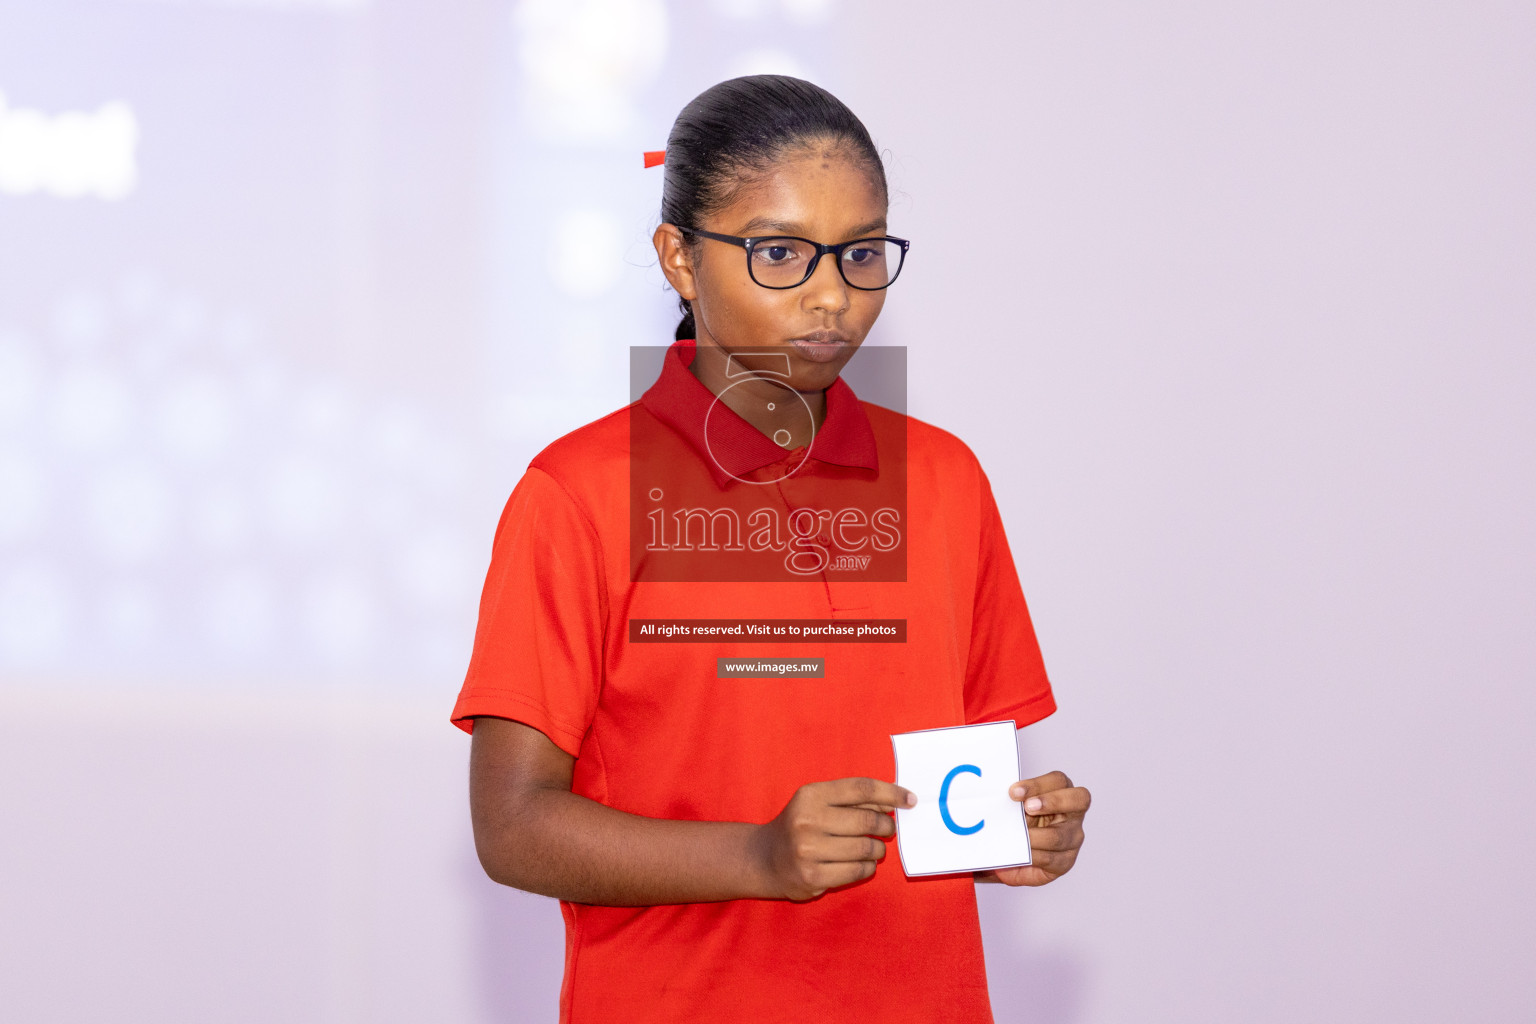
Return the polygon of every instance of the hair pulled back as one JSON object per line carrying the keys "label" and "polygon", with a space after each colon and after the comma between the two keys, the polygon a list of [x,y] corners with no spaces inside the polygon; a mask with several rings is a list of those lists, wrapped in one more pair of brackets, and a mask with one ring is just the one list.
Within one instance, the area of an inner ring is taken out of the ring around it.
{"label": "hair pulled back", "polygon": [[[883,196],[887,191],[883,164],[866,128],[850,109],[832,94],[808,81],[781,75],[753,75],[726,80],[701,93],[678,114],[666,144],[661,220],[684,228],[697,228],[701,218],[727,205],[786,151],[822,142],[850,147],[855,157],[866,163]],[[684,316],[676,331],[676,339],[695,337],[696,331],[690,302],[678,299]]]}

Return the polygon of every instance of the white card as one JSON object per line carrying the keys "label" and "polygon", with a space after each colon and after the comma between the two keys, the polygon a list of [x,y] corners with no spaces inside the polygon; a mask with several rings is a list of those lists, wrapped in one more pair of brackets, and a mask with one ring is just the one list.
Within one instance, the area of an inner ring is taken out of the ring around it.
{"label": "white card", "polygon": [[896,809],[898,847],[904,871],[909,876],[966,872],[1031,864],[1027,825],[1021,804],[1010,797],[1009,788],[1021,778],[1013,720],[892,735],[899,785],[916,793],[918,801],[915,807]]}

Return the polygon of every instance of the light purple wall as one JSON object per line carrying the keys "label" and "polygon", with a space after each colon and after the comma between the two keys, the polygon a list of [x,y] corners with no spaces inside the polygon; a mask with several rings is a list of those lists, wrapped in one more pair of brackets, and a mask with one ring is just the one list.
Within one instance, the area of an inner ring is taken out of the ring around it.
{"label": "light purple wall", "polygon": [[1079,1021],[1518,1020],[1536,1013],[1532,818],[1536,592],[1536,65],[1529,57],[1536,16],[1528,6],[1487,4],[1024,4],[937,20],[930,4],[861,5],[876,50],[910,73],[848,97],[895,155],[897,188],[911,196],[899,221],[920,242],[882,328],[911,351],[914,411],[970,441],[993,479],[1063,710],[1023,735],[1028,764],[1066,770],[1096,792],[1088,844],[1075,876],[1042,893],[987,893],[989,935],[1019,954],[1015,967],[992,962],[1002,1019]]}
{"label": "light purple wall", "polygon": [[[571,30],[572,2],[427,4],[393,0],[69,0],[0,7],[0,706],[0,1016],[23,1021],[470,1021],[552,1019],[562,950],[557,906],[492,885],[474,862],[464,797],[465,738],[445,722],[465,662],[494,519],[527,458],[554,435],[626,400],[625,352],[668,336],[674,316],[645,250],[660,180],[638,170],[684,100],[740,70],[799,69],[849,100],[891,156],[894,230],[916,244],[873,340],[910,346],[913,412],[970,442],[993,480],[1062,709],[1022,737],[1028,769],[1062,768],[1096,792],[1087,848],[1074,875],[1041,891],[981,891],[997,1019],[1048,1023],[1522,1020],[1536,1015],[1531,732],[1536,723],[1536,449],[1536,12],[1518,4],[1024,4],[587,0],[601,29]],[[117,100],[137,117],[136,182],[123,198],[63,197],[6,180],[6,112],[91,113]],[[559,54],[583,75],[541,72],[538,54]]]}

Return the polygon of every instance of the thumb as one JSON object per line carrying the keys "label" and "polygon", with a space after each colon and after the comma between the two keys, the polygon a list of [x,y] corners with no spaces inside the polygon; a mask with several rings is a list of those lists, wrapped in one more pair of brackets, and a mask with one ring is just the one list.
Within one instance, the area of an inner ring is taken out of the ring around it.
{"label": "thumb", "polygon": [[1010,795],[1013,799],[1024,803],[1026,812],[1032,814],[1038,813],[1044,805],[1040,798],[1045,794],[1057,790],[1071,787],[1071,780],[1061,771],[1053,771],[1041,776],[1016,782],[1010,788]]}
{"label": "thumb", "polygon": [[1043,805],[1038,796],[1040,789],[1039,780],[1019,780],[1010,787],[1010,796],[1014,801],[1024,803],[1024,809],[1027,813],[1034,814],[1039,812]]}

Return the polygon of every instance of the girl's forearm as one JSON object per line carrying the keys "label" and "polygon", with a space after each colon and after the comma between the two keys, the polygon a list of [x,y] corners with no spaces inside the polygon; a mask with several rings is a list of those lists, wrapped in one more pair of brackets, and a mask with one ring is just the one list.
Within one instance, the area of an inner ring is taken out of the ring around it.
{"label": "girl's forearm", "polygon": [[708,822],[655,819],[616,810],[566,790],[551,788],[528,793],[516,812],[494,830],[477,831],[476,843],[482,865],[493,880],[516,888],[573,902],[615,906],[639,906],[771,897],[761,849],[760,826],[734,822]]}

